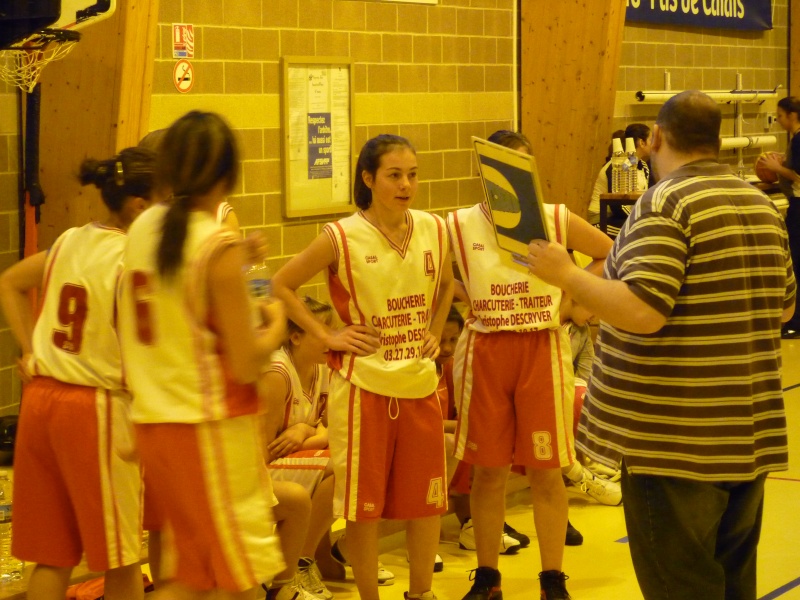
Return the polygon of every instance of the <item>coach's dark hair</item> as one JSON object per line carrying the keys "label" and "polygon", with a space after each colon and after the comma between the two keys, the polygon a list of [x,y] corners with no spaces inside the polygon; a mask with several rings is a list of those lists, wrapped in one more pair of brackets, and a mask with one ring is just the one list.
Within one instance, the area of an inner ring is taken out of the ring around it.
{"label": "coach's dark hair", "polygon": [[372,190],[363,182],[363,173],[368,171],[374,178],[380,165],[380,159],[385,154],[399,148],[409,148],[416,156],[416,150],[408,139],[400,136],[389,134],[381,134],[367,141],[361,149],[355,171],[353,193],[356,206],[364,211],[372,204]]}
{"label": "coach's dark hair", "polygon": [[651,130],[647,125],[640,123],[634,123],[627,126],[624,133],[624,138],[633,138],[635,143],[639,141],[646,142],[650,136]]}
{"label": "coach's dark hair", "polygon": [[168,129],[159,145],[157,173],[157,184],[162,194],[170,197],[171,205],[166,214],[162,228],[162,237],[158,247],[157,260],[159,273],[166,278],[175,275],[182,261],[183,248],[187,234],[189,211],[195,206],[196,198],[209,193],[218,183],[223,183],[223,192],[228,193],[233,189],[238,176],[239,158],[235,138],[227,123],[216,113],[192,111],[180,118]]}
{"label": "coach's dark hair", "polygon": [[779,100],[776,107],[780,108],[787,113],[794,113],[798,115],[798,118],[800,118],[800,98],[793,96],[788,96]]}
{"label": "coach's dark hair", "polygon": [[100,191],[103,201],[112,212],[119,212],[123,207],[126,198],[135,197],[150,199],[154,186],[156,156],[152,151],[141,148],[134,147],[124,149],[117,155],[107,160],[85,159],[80,166],[78,177],[82,185],[94,184]]}
{"label": "coach's dark hair", "polygon": [[668,100],[659,111],[656,123],[662,130],[667,142],[677,152],[688,154],[700,151],[704,151],[718,155],[720,143],[721,112],[715,101],[705,94],[696,90],[690,90],[679,93]]}
{"label": "coach's dark hair", "polygon": [[520,146],[525,147],[528,153],[532,153],[532,145],[526,136],[522,133],[509,130],[498,130],[489,136],[488,141],[513,149],[516,149]]}

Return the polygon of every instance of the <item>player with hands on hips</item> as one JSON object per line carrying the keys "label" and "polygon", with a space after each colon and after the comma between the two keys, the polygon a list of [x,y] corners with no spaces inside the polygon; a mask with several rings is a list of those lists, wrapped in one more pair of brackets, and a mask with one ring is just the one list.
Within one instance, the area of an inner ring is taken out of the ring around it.
{"label": "player with hands on hips", "polygon": [[[330,386],[328,429],[336,483],[334,514],[347,520],[348,555],[362,600],[377,600],[378,524],[381,518],[406,520],[410,575],[408,598],[434,599],[431,585],[439,534],[439,517],[447,507],[442,413],[435,393],[438,381],[434,360],[453,294],[453,280],[444,221],[440,217],[410,208],[418,189],[416,151],[407,139],[392,135],[380,135],[366,142],[360,153],[354,179],[354,198],[360,212],[325,226],[323,233],[273,277],[273,292],[286,303],[288,316],[307,333],[318,337],[332,351],[328,363],[334,370]],[[336,331],[317,320],[295,291],[321,271],[326,271],[330,296],[344,327]]]}
{"label": "player with hands on hips", "polygon": [[[111,600],[133,600],[144,597],[139,562],[141,547],[141,474],[132,439],[130,412],[131,398],[123,380],[118,338],[115,330],[116,304],[115,293],[129,226],[150,204],[156,161],[152,151],[129,147],[108,160],[87,159],[81,164],[80,177],[82,185],[95,184],[109,212],[107,219],[71,229],[61,234],[49,250],[33,255],[6,270],[0,278],[0,297],[7,321],[24,354],[18,366],[24,385],[15,458],[13,556],[36,564],[26,589],[30,598],[63,600],[71,573],[84,553],[90,570],[105,571],[105,597]],[[32,310],[29,291],[40,288],[39,314]]]}

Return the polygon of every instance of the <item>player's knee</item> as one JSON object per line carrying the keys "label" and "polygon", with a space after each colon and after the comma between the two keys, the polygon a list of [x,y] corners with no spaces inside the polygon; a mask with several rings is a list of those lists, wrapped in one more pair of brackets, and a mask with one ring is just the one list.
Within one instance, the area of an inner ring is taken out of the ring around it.
{"label": "player's knee", "polygon": [[491,467],[484,467],[474,466],[472,488],[474,493],[476,488],[482,491],[486,492],[499,489],[505,490],[505,487],[508,476],[508,467],[502,467],[497,468]]}

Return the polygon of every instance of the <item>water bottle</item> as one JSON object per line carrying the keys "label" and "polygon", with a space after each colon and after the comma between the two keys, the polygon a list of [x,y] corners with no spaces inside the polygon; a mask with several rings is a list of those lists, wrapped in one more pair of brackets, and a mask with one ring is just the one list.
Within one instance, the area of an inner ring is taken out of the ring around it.
{"label": "water bottle", "polygon": [[628,175],[629,165],[626,154],[623,151],[621,138],[613,138],[613,151],[611,160],[612,172],[612,193],[623,193],[628,191]]}
{"label": "water bottle", "polygon": [[0,583],[15,581],[21,579],[23,575],[24,562],[16,559],[11,555],[12,531],[12,488],[7,471],[0,471]]}
{"label": "water bottle", "polygon": [[245,276],[251,297],[258,299],[263,299],[271,296],[271,274],[265,261],[253,264],[245,273]]}
{"label": "water bottle", "polygon": [[638,191],[638,166],[639,160],[636,152],[634,138],[628,137],[626,140],[625,150],[629,164],[629,192],[634,192]]}

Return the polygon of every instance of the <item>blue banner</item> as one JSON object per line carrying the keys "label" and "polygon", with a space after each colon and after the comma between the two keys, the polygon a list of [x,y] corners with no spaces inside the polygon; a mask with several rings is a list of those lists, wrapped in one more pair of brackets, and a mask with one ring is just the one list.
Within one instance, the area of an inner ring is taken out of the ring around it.
{"label": "blue banner", "polygon": [[626,22],[644,22],[719,29],[758,30],[772,29],[772,13],[771,0],[627,0]]}

